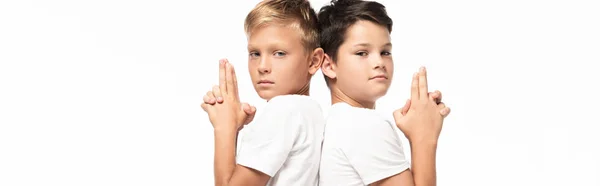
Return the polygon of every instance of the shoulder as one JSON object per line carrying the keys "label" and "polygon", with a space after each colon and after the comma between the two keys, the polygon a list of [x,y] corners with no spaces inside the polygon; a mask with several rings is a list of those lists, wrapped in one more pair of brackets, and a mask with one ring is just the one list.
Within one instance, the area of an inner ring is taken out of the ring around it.
{"label": "shoulder", "polygon": [[260,111],[261,112],[249,126],[252,129],[256,131],[267,131],[267,132],[275,130],[290,130],[298,126],[307,124],[313,122],[322,121],[324,124],[324,119],[320,105],[314,100],[308,96],[290,95],[285,95],[272,98]]}
{"label": "shoulder", "polygon": [[328,118],[328,122],[337,123],[343,123],[346,127],[344,128],[372,128],[378,126],[386,127],[390,126],[389,121],[375,110],[355,107],[349,105],[345,103],[337,103],[332,106]]}
{"label": "shoulder", "polygon": [[395,131],[395,126],[385,117],[376,111],[371,109],[357,108],[344,103],[337,103],[332,106],[326,121],[326,126],[330,134],[328,136],[332,135],[343,138],[347,141],[352,141],[352,143],[359,141],[368,141],[370,142],[384,140],[396,139],[397,135]]}
{"label": "shoulder", "polygon": [[[280,95],[282,96],[277,96],[273,98],[267,103],[265,107],[265,111],[270,112],[277,112],[279,113],[283,112],[287,113],[291,112],[299,114],[304,113],[315,113],[313,112],[321,113],[322,110],[318,102],[312,98],[308,96],[298,95]],[[305,112],[307,111],[313,111],[311,112]]]}

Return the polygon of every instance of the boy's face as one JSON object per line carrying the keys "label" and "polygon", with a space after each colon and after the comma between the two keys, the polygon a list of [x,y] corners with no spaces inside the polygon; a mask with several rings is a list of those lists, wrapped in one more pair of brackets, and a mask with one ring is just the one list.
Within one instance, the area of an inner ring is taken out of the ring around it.
{"label": "boy's face", "polygon": [[248,67],[252,82],[255,89],[260,97],[267,100],[279,95],[294,94],[298,93],[303,87],[307,86],[311,76],[309,72],[309,65],[311,52],[305,50],[299,31],[289,27],[274,25],[267,25],[256,29],[250,35],[248,39]]}
{"label": "boy's face", "polygon": [[388,30],[385,26],[379,25],[369,21],[358,21],[347,29],[345,39],[337,52],[337,60],[335,64],[335,72],[337,77],[335,86],[348,96],[358,101],[363,101],[374,102],[379,98],[385,95],[390,86],[393,75],[393,62],[391,54],[392,47],[390,35]]}

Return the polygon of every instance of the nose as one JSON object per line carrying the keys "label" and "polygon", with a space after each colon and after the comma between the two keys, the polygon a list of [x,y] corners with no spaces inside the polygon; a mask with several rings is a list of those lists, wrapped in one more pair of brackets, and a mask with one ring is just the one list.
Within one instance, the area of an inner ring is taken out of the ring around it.
{"label": "nose", "polygon": [[372,55],[374,59],[372,59],[374,65],[374,69],[380,69],[385,70],[386,68],[384,62],[384,61],[381,55]]}
{"label": "nose", "polygon": [[269,73],[271,72],[271,64],[270,60],[266,57],[264,57],[260,59],[258,66],[258,72],[262,74]]}

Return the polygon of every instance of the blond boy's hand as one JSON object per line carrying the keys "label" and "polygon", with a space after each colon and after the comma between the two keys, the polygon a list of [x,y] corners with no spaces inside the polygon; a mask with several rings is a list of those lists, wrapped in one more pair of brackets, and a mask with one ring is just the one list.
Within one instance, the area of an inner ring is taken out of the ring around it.
{"label": "blond boy's hand", "polygon": [[[224,102],[223,101],[222,97],[218,97],[221,99],[217,99],[217,96],[214,95],[221,95],[219,90],[219,86],[215,85],[212,91],[208,91],[204,97],[203,98],[204,104],[212,105],[216,104],[220,104]],[[248,103],[242,103],[242,108],[246,115],[247,115],[246,119],[243,123],[243,126],[238,129],[239,130],[240,130],[246,125],[250,123],[253,119],[255,115],[256,111],[256,107],[253,106]]]}
{"label": "blond boy's hand", "polygon": [[[219,68],[219,87],[213,87],[213,95],[218,98],[216,100],[222,99],[221,103],[210,104],[204,103],[201,106],[203,110],[207,113],[212,124],[216,131],[238,131],[242,128],[244,124],[250,121],[255,111],[254,107],[247,105],[245,109],[243,105],[239,100],[239,96],[237,86],[237,80],[233,66],[225,59],[220,61]],[[247,114],[245,110],[253,114]]]}

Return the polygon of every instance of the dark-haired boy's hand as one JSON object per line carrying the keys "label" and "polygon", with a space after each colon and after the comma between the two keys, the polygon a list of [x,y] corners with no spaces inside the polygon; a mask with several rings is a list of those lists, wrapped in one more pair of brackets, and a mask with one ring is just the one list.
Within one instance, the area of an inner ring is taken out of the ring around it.
{"label": "dark-haired boy's hand", "polygon": [[[432,100],[433,99],[438,105],[440,104],[444,104],[442,101],[442,93],[438,90],[437,90],[433,92],[429,92],[428,94]],[[406,115],[410,107],[410,103],[412,102],[408,98],[405,104],[402,108],[399,109],[402,115]],[[449,115],[450,111],[450,109],[442,109],[440,112],[441,115],[445,117]]]}
{"label": "dark-haired boy's hand", "polygon": [[[445,104],[441,103],[441,92],[432,94],[428,93],[426,72],[425,68],[421,68],[419,73],[414,73],[411,88],[411,99],[406,104],[404,108],[394,111],[394,117],[396,124],[409,140],[411,143],[416,142],[421,143],[423,142],[436,144],[442,127],[444,117],[449,114],[450,110]],[[439,100],[436,100],[436,94],[439,94]]]}

